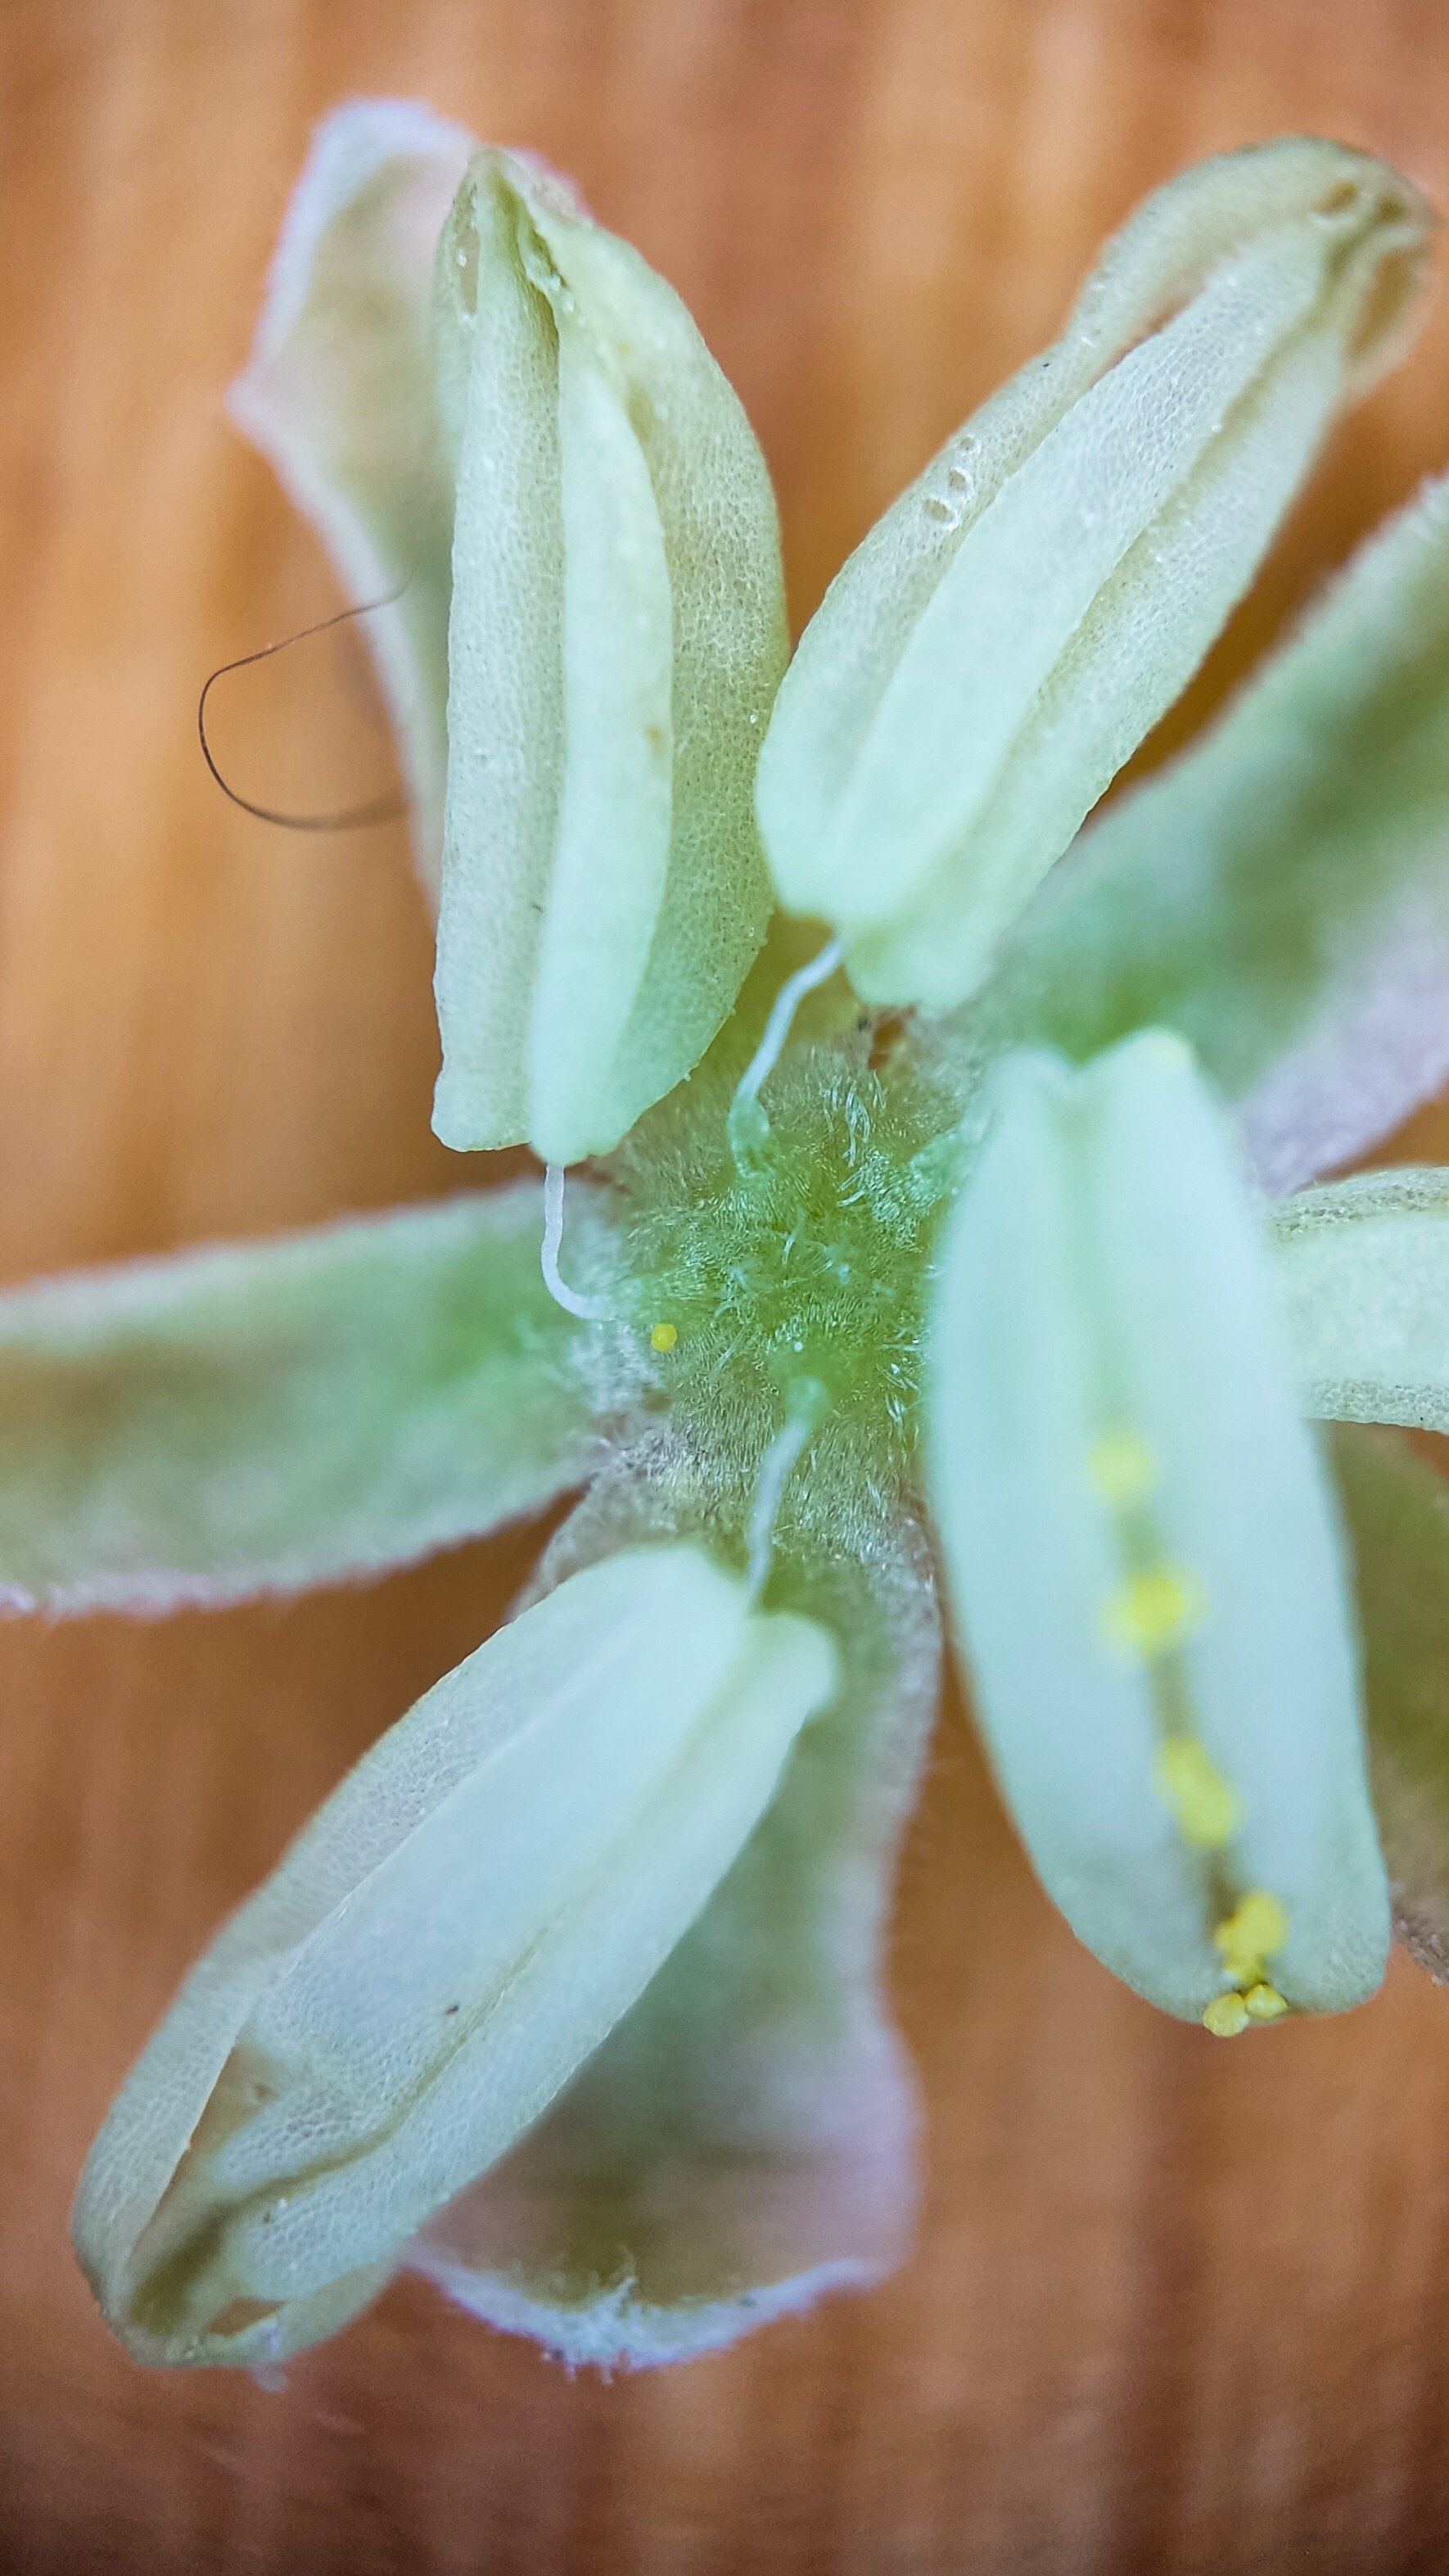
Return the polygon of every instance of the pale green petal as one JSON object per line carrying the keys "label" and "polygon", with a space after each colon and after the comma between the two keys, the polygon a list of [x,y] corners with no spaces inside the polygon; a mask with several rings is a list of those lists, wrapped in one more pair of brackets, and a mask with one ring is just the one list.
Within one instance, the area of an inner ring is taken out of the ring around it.
{"label": "pale green petal", "polygon": [[1449,1494],[1441,1477],[1394,1432],[1342,1427],[1334,1433],[1333,1456],[1356,1565],[1372,1787],[1392,1897],[1395,1934],[1435,1978],[1449,1983]]}
{"label": "pale green petal", "polygon": [[1302,1407],[1322,1417],[1449,1430],[1449,1170],[1409,1167],[1370,1173],[1300,1194],[1280,1207],[1273,1223]]}
{"label": "pale green petal", "polygon": [[986,975],[999,937],[1129,753],[1181,688],[1249,580],[1334,411],[1380,364],[1414,290],[1428,213],[1414,190],[1381,163],[1330,144],[1296,140],[1253,148],[1187,173],[1149,201],[1106,253],[1059,342],[973,418],[872,532],[825,598],[782,689],[759,769],[758,807],[773,876],[788,907],[824,918],[844,937],[852,979],[873,1002],[958,1004]]}
{"label": "pale green petal", "polygon": [[[884,1527],[867,1557],[809,1568],[778,1556],[770,1596],[828,1626],[844,1651],[844,1686],[829,1712],[800,1737],[776,1798],[698,1922],[548,2119],[496,2170],[433,2221],[406,2258],[478,2316],[538,2338],[571,2363],[638,2366],[713,2349],[834,2289],[863,2286],[893,2268],[907,2250],[915,2207],[917,2105],[909,2070],[891,2028],[881,1972],[893,1864],[935,1715],[940,1657],[929,1556],[918,1530]],[[550,1582],[661,1512],[688,1523],[687,1479],[641,1484],[626,1463],[596,1486],[551,1546],[541,1575]]]}
{"label": "pale green petal", "polygon": [[[158,1610],[310,1585],[406,1562],[537,1508],[585,1476],[600,1452],[578,1325],[547,1296],[539,1271],[541,1191],[529,1182],[260,1243],[226,1246],[32,1283],[0,1297],[0,1601],[17,1608]],[[571,1256],[586,1269],[605,1257],[601,1221],[582,1189],[571,1194]]]}
{"label": "pale green petal", "polygon": [[764,934],[770,899],[751,803],[756,753],[787,651],[778,537],[769,477],[742,411],[678,299],[629,246],[589,222],[555,180],[513,156],[486,152],[475,161],[440,248],[438,302],[443,397],[458,455],[447,835],[436,988],[444,1056],[434,1121],[445,1142],[464,1149],[528,1139],[546,1160],[563,1164],[613,1147],[644,1110],[690,1072],[725,1017]]}
{"label": "pale green petal", "polygon": [[432,283],[438,234],[475,145],[466,131],[414,102],[375,98],[350,102],[323,119],[288,211],[252,356],[228,397],[232,417],[273,465],[294,502],[315,524],[352,599],[373,602],[404,585],[398,598],[361,621],[396,724],[414,804],[414,840],[420,876],[435,901],[441,865],[453,485],[441,438],[432,347]]}
{"label": "pale green petal", "polygon": [[1324,2011],[1356,2003],[1380,1982],[1388,1937],[1384,1883],[1363,1776],[1355,1645],[1335,1514],[1312,1434],[1299,1417],[1274,1311],[1275,1280],[1219,1118],[1180,1043],[1157,1031],[1131,1041],[1079,1074],[1046,1054],[1015,1057],[1004,1074],[997,1122],[948,1229],[929,1339],[929,1474],[979,1708],[1001,1782],[1042,1879],[1082,1939],[1117,1973],[1168,2010],[1196,2018],[1226,1983],[1211,1935],[1246,1893],[1263,1890],[1287,1912],[1289,1931],[1267,1973],[1292,2006]]}
{"label": "pale green petal", "polygon": [[349,1776],[199,1965],[128,2080],[92,2150],[74,2215],[77,2249],[109,2319],[139,2358],[255,2365],[318,2339],[370,2297],[417,2227],[515,2142],[640,1994],[706,1902],[768,1804],[797,1731],[837,1688],[837,1656],[824,1630],[804,1619],[753,1613],[745,1587],[692,1546],[626,1553],[581,1573],[504,1629],[424,1697]]}
{"label": "pale green petal", "polygon": [[1449,1073],[1449,477],[1432,484],[1365,548],[1292,640],[1201,742],[1093,824],[1022,924],[983,1003],[983,1017],[1007,1036],[1043,1037],[1083,1059],[1142,1023],[1168,1022],[1189,1037],[1216,1081],[1241,1108],[1256,1167],[1270,1189],[1289,1189],[1368,1147]]}

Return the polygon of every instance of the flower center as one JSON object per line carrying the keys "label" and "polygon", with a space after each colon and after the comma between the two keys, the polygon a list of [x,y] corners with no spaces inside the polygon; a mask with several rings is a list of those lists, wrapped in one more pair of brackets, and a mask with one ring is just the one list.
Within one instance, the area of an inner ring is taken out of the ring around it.
{"label": "flower center", "polygon": [[[774,1014],[775,1047],[763,1042],[744,1079],[731,1088],[708,1067],[642,1123],[613,1164],[625,1197],[621,1273],[608,1302],[630,1327],[672,1421],[714,1484],[723,1521],[759,1568],[761,1480],[768,1467],[781,1489],[768,1498],[783,1522],[841,1531],[841,1512],[859,1518],[863,1491],[878,1497],[910,1476],[919,1378],[922,1308],[932,1239],[958,1164],[959,1100],[917,1060],[908,1030],[872,1070],[873,1015],[837,1041],[789,1044]],[[808,1446],[810,1477],[792,1474]]]}

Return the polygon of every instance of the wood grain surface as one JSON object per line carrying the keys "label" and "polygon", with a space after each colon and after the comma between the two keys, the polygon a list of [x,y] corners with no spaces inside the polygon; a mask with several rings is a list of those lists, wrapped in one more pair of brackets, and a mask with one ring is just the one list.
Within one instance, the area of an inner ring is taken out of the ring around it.
{"label": "wood grain surface", "polygon": [[[145,2376],[105,2336],[69,2257],[65,2214],[84,2147],[118,2079],[192,1953],[351,1759],[499,1616],[535,1545],[528,1532],[372,1588],[225,1616],[0,1628],[0,2000],[5,2068],[0,2206],[0,2570],[26,2576],[274,2570],[293,2576],[760,2571],[1063,2571],[1065,2576],[1438,2576],[1449,2556],[1449,2001],[1401,1959],[1372,2007],[1234,2050],[1153,2014],[1079,1951],[1036,1889],[994,1802],[963,1717],[949,1711],[903,1877],[894,1973],[931,2120],[919,2252],[894,2284],[669,2375],[577,2381],[406,2283],[269,2395],[245,2378]],[[458,1185],[426,1122],[435,1058],[427,929],[398,828],[304,843],[226,807],[198,761],[193,710],[204,673],[336,604],[321,556],[221,412],[311,120],[351,91],[404,91],[558,161],[684,293],[755,420],[780,489],[793,610],[803,618],[846,549],[946,430],[1052,331],[1098,239],[1146,187],[1205,150],[1297,128],[1382,149],[1449,206],[1449,9],[1442,0],[345,0],[8,0],[0,17],[0,349],[0,1268],[5,1276],[305,1221]],[[1443,299],[1413,360],[1339,436],[1253,602],[1165,737],[1181,732],[1356,536],[1449,452],[1449,313]],[[237,678],[217,700],[218,750],[253,797],[322,808],[387,782],[390,756],[354,649],[329,638]],[[1414,1146],[1449,1153],[1449,1122],[1428,1112]]]}

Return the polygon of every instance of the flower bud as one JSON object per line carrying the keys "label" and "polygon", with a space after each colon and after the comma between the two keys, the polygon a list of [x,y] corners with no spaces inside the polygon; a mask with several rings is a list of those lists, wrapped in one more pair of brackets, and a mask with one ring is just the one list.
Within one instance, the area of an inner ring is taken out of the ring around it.
{"label": "flower bud", "polygon": [[837,1657],[825,1631],[807,1618],[754,1613],[746,1586],[689,1544],[625,1552],[572,1577],[451,1672],[363,1759],[196,1968],[114,2104],[85,2168],[74,2219],[76,2246],[110,2323],[138,2358],[164,2363],[269,2362],[330,2332],[374,2295],[420,2224],[495,2161],[540,2114],[646,1986],[710,1896],[770,1801],[796,1733],[835,1692]]}
{"label": "flower bud", "polygon": [[1117,1974],[1161,2006],[1226,2035],[1289,2009],[1338,2010],[1363,1999],[1382,1979],[1388,1943],[1387,1893],[1364,1776],[1356,1644],[1333,1498],[1280,1345],[1271,1262],[1238,1177],[1225,1127],[1179,1039],[1148,1031],[1076,1073],[1044,1053],[1009,1060],[998,1119],[948,1229],[930,1335],[930,1481],[978,1707],[1001,1783],[1042,1880],[1080,1937]]}
{"label": "flower bud", "polygon": [[946,1008],[969,996],[988,972],[997,940],[1123,762],[1185,683],[1248,582],[1337,408],[1388,363],[1416,288],[1429,215],[1416,191],[1381,162],[1323,141],[1287,140],[1210,161],[1153,195],[1109,246],[1058,343],[1019,374],[951,440],[847,562],[806,633],[778,701],[758,773],[758,808],[772,875],[788,908],[825,919],[842,936],[856,988],[873,1002]]}
{"label": "flower bud", "polygon": [[527,1140],[555,1164],[611,1148],[647,1106],[689,1073],[726,1015],[763,936],[771,901],[751,804],[755,759],[786,652],[777,524],[767,472],[741,408],[678,298],[629,246],[592,224],[549,173],[488,150],[475,159],[440,243],[437,301],[441,398],[457,465],[448,709],[449,767],[436,989],[444,1058],[433,1122],[446,1144],[465,1149]]}

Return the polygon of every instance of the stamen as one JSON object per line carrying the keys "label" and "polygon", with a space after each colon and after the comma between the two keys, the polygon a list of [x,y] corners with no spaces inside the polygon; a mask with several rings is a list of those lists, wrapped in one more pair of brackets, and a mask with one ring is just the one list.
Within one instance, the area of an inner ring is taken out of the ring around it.
{"label": "stamen", "polygon": [[1259,1982],[1252,1987],[1243,1998],[1246,2010],[1253,2019],[1266,2023],[1281,2017],[1289,2008],[1285,1998],[1271,1983]]}
{"label": "stamen", "polygon": [[557,1262],[563,1233],[565,1173],[563,1167],[550,1164],[546,1167],[544,1190],[544,1232],[541,1250],[541,1267],[545,1285],[557,1304],[566,1311],[584,1320],[596,1321],[609,1320],[611,1310],[605,1302],[572,1289],[561,1278]]}
{"label": "stamen", "polygon": [[666,1353],[674,1348],[679,1338],[677,1326],[671,1321],[661,1320],[653,1326],[650,1336],[651,1346],[657,1353]]}
{"label": "stamen", "polygon": [[1248,2026],[1249,2016],[1247,2006],[1243,1998],[1234,1991],[1214,1997],[1202,2014],[1203,2024],[1212,2035],[1222,2038],[1229,2038],[1239,2035]]}
{"label": "stamen", "polygon": [[727,1120],[728,1142],[738,1169],[745,1173],[757,1162],[770,1133],[769,1120],[756,1095],[780,1057],[799,1004],[808,993],[829,979],[842,962],[843,950],[839,938],[831,938],[810,961],[785,980],[775,997],[761,1041],[737,1088]]}
{"label": "stamen", "polygon": [[803,1377],[793,1381],[788,1392],[786,1422],[764,1453],[749,1523],[747,1579],[751,1600],[758,1599],[769,1576],[773,1559],[773,1531],[780,1504],[793,1469],[826,1410],[828,1399],[825,1388],[815,1379]]}

